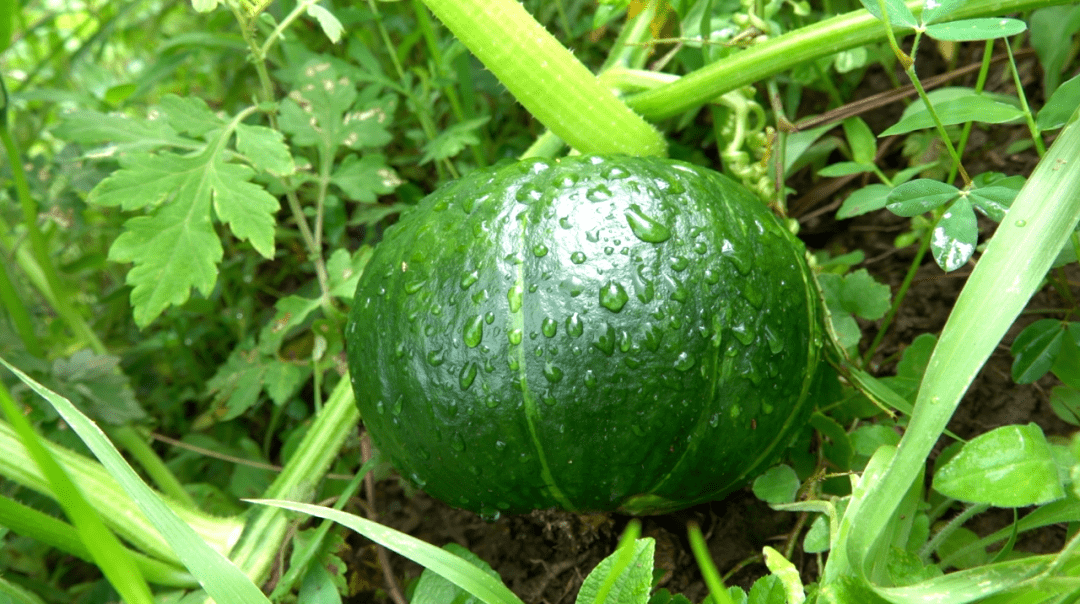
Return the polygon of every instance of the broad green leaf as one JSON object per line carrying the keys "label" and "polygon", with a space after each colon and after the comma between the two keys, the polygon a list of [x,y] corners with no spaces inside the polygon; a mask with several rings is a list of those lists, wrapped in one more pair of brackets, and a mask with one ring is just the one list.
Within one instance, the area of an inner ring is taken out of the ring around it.
{"label": "broad green leaf", "polygon": [[946,23],[931,24],[926,27],[926,34],[932,38],[943,41],[969,41],[988,40],[1017,35],[1027,29],[1026,23],[1017,19],[1005,18],[974,18]]}
{"label": "broad green leaf", "polygon": [[1012,367],[1012,380],[1020,385],[1034,382],[1050,371],[1060,350],[1065,333],[1065,327],[1060,320],[1049,319],[1041,319],[1027,326],[1014,340],[1011,346],[1011,351],[1015,358]]}
{"label": "broad green leaf", "polygon": [[1059,86],[1038,113],[1036,123],[1040,130],[1053,130],[1063,126],[1077,106],[1080,106],[1080,75],[1077,75]]}
{"label": "broad green leaf", "polygon": [[912,29],[916,27],[917,21],[911,11],[902,0],[861,0],[862,4],[871,14],[881,21],[883,16],[879,2],[883,3],[888,16],[890,25],[894,29]]}
{"label": "broad green leaf", "polygon": [[211,131],[225,127],[225,121],[214,113],[209,107],[204,100],[198,97],[181,97],[174,94],[167,94],[159,101],[158,108],[173,129],[178,132],[194,136],[201,137]]}
{"label": "broad green leaf", "polygon": [[236,124],[236,147],[238,152],[244,155],[251,164],[258,169],[266,171],[276,175],[289,175],[294,173],[296,168],[292,157],[280,131],[262,126],[242,124]]}
{"label": "broad green leaf", "polygon": [[[1003,101],[1002,97],[984,93],[978,93],[973,89],[959,88],[948,88],[931,92],[928,97],[943,125],[954,125],[969,122],[1000,123],[1021,119],[1024,113],[1014,105]],[[881,133],[879,137],[908,133],[916,130],[933,128],[935,124],[924,102],[911,104],[904,112],[899,122]]]}
{"label": "broad green leaf", "polygon": [[[480,604],[480,600],[431,570],[425,569],[422,573],[415,588],[410,604]],[[469,550],[455,543],[448,543],[442,549],[460,557],[483,571],[497,580],[501,579],[497,572],[493,570],[489,564]]]}
{"label": "broad green leaf", "polygon": [[78,435],[129,497],[133,500],[161,534],[210,596],[219,604],[269,604],[269,600],[255,584],[226,557],[203,540],[188,523],[181,519],[136,473],[98,427],[81,413],[66,399],[48,390],[21,372],[0,359],[16,376],[51,404]]}
{"label": "broad green leaf", "polygon": [[803,549],[805,553],[821,553],[829,550],[830,546],[829,524],[827,518],[820,514],[815,517],[805,535],[803,543]]}
{"label": "broad green leaf", "polygon": [[747,604],[787,604],[787,594],[783,583],[777,575],[770,574],[756,580],[749,591],[747,599]]}
{"label": "broad green leaf", "polygon": [[920,20],[924,26],[941,20],[949,15],[959,6],[963,4],[964,0],[926,0],[920,15]]}
{"label": "broad green leaf", "polygon": [[355,293],[358,281],[365,267],[373,252],[373,248],[365,245],[352,254],[344,249],[336,249],[327,261],[328,285],[331,295],[351,300]]}
{"label": "broad green leaf", "polygon": [[1080,333],[1080,323],[1072,322],[1066,328],[1067,336],[1062,338],[1061,348],[1057,355],[1051,370],[1064,384],[1076,390],[1080,390],[1080,344],[1076,341]]}
{"label": "broad green leaf", "polygon": [[845,429],[834,420],[824,414],[815,412],[810,419],[810,423],[821,435],[827,439],[822,446],[825,457],[842,472],[850,470],[853,453],[850,439]]}
{"label": "broad green leaf", "polygon": [[896,375],[879,379],[900,395],[913,402],[917,392],[937,339],[935,335],[927,333],[918,335],[903,351],[901,358],[897,365]]}
{"label": "broad green leaf", "polygon": [[932,253],[939,266],[948,273],[965,265],[974,253],[978,238],[977,218],[971,205],[966,196],[961,196],[947,209],[933,230],[931,242]]}
{"label": "broad green leaf", "polygon": [[946,203],[959,196],[959,190],[953,185],[930,179],[917,179],[903,184],[892,190],[888,197],[887,209],[897,215],[907,217],[914,217],[930,211]]}
{"label": "broad green leaf", "polygon": [[974,207],[982,213],[996,222],[1001,222],[1020,189],[1004,186],[991,185],[986,187],[976,188],[969,191],[969,199]]}
{"label": "broad green leaf", "polygon": [[836,215],[836,219],[845,219],[861,215],[885,207],[888,202],[888,197],[892,189],[883,184],[872,184],[855,191],[845,200]]}
{"label": "broad green leaf", "polygon": [[891,291],[888,285],[878,282],[870,275],[866,269],[860,269],[845,276],[840,295],[841,303],[844,309],[862,318],[870,320],[877,320],[883,317],[890,307]]}
{"label": "broad green leaf", "polygon": [[802,604],[805,600],[805,590],[798,569],[779,552],[773,548],[766,545],[763,549],[763,556],[767,567],[773,575],[779,579],[783,587],[786,596],[785,600],[786,604]]}
{"label": "broad green leaf", "polygon": [[390,193],[403,182],[398,176],[394,170],[387,166],[384,155],[379,154],[365,154],[359,158],[355,155],[349,155],[337,167],[331,176],[331,182],[342,190],[348,199],[355,202],[368,203],[374,203],[379,195],[384,195]]}
{"label": "broad green leaf", "polygon": [[[1030,43],[1038,55],[1042,68],[1042,75],[1044,98],[1051,97],[1060,84],[1062,71],[1072,52],[1070,44],[1063,44],[1062,41],[1070,39],[1080,28],[1080,5],[1071,3],[1060,6],[1050,6],[1038,9],[1032,12],[1029,19],[1031,30]],[[1048,129],[1041,124],[1039,128]],[[1074,107],[1080,103],[1074,103]]]}
{"label": "broad green leaf", "polygon": [[886,425],[874,424],[867,424],[859,427],[850,434],[853,451],[858,455],[868,458],[879,448],[885,445],[894,446],[899,443],[900,437],[896,430]]}
{"label": "broad green leaf", "polygon": [[248,181],[254,174],[251,169],[242,165],[215,161],[207,164],[206,172],[209,188],[213,195],[213,208],[218,218],[229,225],[234,235],[241,239],[249,241],[258,253],[269,260],[274,257],[274,243],[275,213],[281,208],[278,200],[269,194],[264,188]]}
{"label": "broad green leaf", "polygon": [[867,124],[860,117],[854,117],[843,120],[842,125],[852,154],[852,158],[855,163],[867,165],[873,165],[877,151],[877,142],[875,137]]}
{"label": "broad green leaf", "polygon": [[[577,596],[576,604],[646,604],[651,590],[654,561],[655,541],[651,538],[640,538],[618,549],[599,563],[584,580]],[[629,563],[621,571],[617,569],[619,557],[629,554]],[[610,589],[601,600],[602,586],[610,581]],[[620,573],[612,579],[612,572]],[[631,552],[624,552],[623,548],[629,548]]]}
{"label": "broad green leaf", "polygon": [[197,173],[205,164],[205,159],[198,157],[186,157],[166,152],[157,155],[143,154],[132,154],[121,156],[119,162],[121,168],[100,182],[89,194],[88,201],[97,205],[118,206],[125,210],[156,207],[187,184],[193,173]]}
{"label": "broad green leaf", "polygon": [[[60,124],[53,130],[53,134],[63,140],[88,144],[107,144],[115,147],[115,151],[150,151],[165,146],[175,146],[192,149],[201,147],[203,143],[180,135],[172,129],[166,120],[148,120],[132,118],[122,115],[105,114],[89,110],[77,110],[60,114]],[[120,160],[122,165],[127,157],[121,155]]]}
{"label": "broad green leaf", "polygon": [[820,176],[831,178],[871,172],[873,171],[874,166],[868,163],[850,162],[838,162],[823,168],[816,173]]}
{"label": "broad green leaf", "polygon": [[1004,426],[978,436],[964,445],[958,454],[936,471],[933,480],[933,488],[947,497],[971,503],[983,503],[999,507],[1021,507],[1048,503],[1065,496],[1051,450],[1040,428],[1036,424]]}
{"label": "broad green leaf", "polygon": [[335,44],[340,41],[344,28],[340,21],[328,10],[323,6],[316,4],[309,4],[307,10],[308,15],[316,19],[324,33],[331,42]]}
{"label": "broad green leaf", "polygon": [[1050,405],[1055,414],[1064,421],[1075,426],[1080,426],[1080,391],[1068,386],[1056,386],[1052,388],[1050,396]]}
{"label": "broad green leaf", "polygon": [[800,482],[795,472],[790,466],[782,464],[770,468],[753,481],[752,489],[757,498],[768,503],[789,503],[794,501]]}
{"label": "broad green leaf", "polygon": [[268,505],[329,519],[342,525],[442,576],[488,604],[523,604],[501,581],[459,557],[423,541],[372,521],[334,509],[297,502],[277,500],[252,500],[252,503]]}

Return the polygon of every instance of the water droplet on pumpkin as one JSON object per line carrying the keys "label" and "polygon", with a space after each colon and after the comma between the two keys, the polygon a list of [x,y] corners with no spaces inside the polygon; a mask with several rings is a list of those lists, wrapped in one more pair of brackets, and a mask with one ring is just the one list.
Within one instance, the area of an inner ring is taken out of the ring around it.
{"label": "water droplet on pumpkin", "polygon": [[477,269],[462,276],[460,283],[461,290],[467,289],[479,279],[479,274]]}
{"label": "water droplet on pumpkin", "polygon": [[708,246],[704,242],[698,241],[693,245],[693,249],[696,253],[704,255],[708,250]]}
{"label": "water droplet on pumpkin", "polygon": [[614,352],[616,339],[614,327],[606,323],[594,344],[599,350],[609,356],[611,356]]}
{"label": "water droplet on pumpkin", "polygon": [[612,191],[605,185],[601,184],[589,189],[586,193],[586,197],[589,201],[598,202],[606,201],[612,197]]}
{"label": "water droplet on pumpkin", "polygon": [[376,403],[376,409],[377,413],[381,415],[385,413],[385,408],[384,404],[382,400],[378,400]]}
{"label": "water droplet on pumpkin", "polygon": [[609,281],[600,289],[599,296],[600,304],[612,312],[619,312],[624,306],[629,298],[624,288],[620,283],[613,281]]}
{"label": "water droplet on pumpkin", "polygon": [[732,263],[740,274],[745,275],[749,272],[751,266],[750,262],[742,253],[738,252],[730,241],[725,239],[721,246],[721,254]]}
{"label": "water droplet on pumpkin", "polygon": [[691,369],[695,362],[694,357],[684,351],[679,354],[674,363],[674,368],[680,371],[687,371]]}
{"label": "water droplet on pumpkin", "polygon": [[643,241],[650,243],[661,243],[667,240],[671,237],[671,233],[670,229],[655,219],[645,214],[641,208],[635,204],[631,204],[624,214],[627,221],[634,235]]}
{"label": "water droplet on pumpkin", "polygon": [[784,343],[771,327],[767,324],[763,326],[765,337],[770,349],[773,354],[779,354],[784,349]]}
{"label": "water droplet on pumpkin", "polygon": [[591,231],[586,231],[586,237],[587,241],[595,243],[599,241],[600,237],[598,229]]}
{"label": "water droplet on pumpkin", "polygon": [[550,338],[555,336],[557,332],[557,322],[553,319],[549,317],[545,317],[542,322],[542,332],[545,336]]}
{"label": "water droplet on pumpkin", "polygon": [[709,425],[714,428],[718,426],[719,422],[719,413],[715,413],[710,417],[709,421]]}
{"label": "water droplet on pumpkin", "polygon": [[452,449],[460,453],[465,451],[466,446],[463,437],[459,434],[454,434],[450,441],[450,445]]}
{"label": "water droplet on pumpkin", "polygon": [[429,364],[433,366],[438,366],[444,363],[445,361],[442,349],[437,349],[428,352],[426,359]]}
{"label": "water droplet on pumpkin", "polygon": [[521,343],[523,337],[523,333],[521,329],[517,328],[513,328],[507,332],[508,339],[511,345],[517,345]]}
{"label": "water droplet on pumpkin", "polygon": [[486,407],[493,409],[499,406],[499,400],[493,396],[488,396],[484,401]]}
{"label": "water droplet on pumpkin", "polygon": [[403,407],[404,396],[399,395],[391,407],[391,413],[396,416],[401,414]]}
{"label": "water droplet on pumpkin", "polygon": [[395,356],[400,359],[404,357],[405,353],[405,347],[403,342],[399,342],[395,348]]}
{"label": "water droplet on pumpkin", "polygon": [[564,374],[561,369],[549,362],[544,365],[543,374],[547,380],[552,383],[557,383],[562,379]]}
{"label": "water droplet on pumpkin", "polygon": [[517,312],[521,309],[523,297],[523,291],[522,284],[516,284],[507,291],[507,296],[510,312]]}
{"label": "water droplet on pumpkin", "polygon": [[689,265],[689,261],[686,257],[680,256],[675,256],[670,259],[671,267],[677,272],[681,272],[685,270]]}
{"label": "water droplet on pumpkin", "polygon": [[418,279],[407,282],[404,286],[404,291],[410,295],[414,294],[422,288],[425,283],[425,279]]}
{"label": "water droplet on pumpkin", "polygon": [[737,340],[744,345],[748,346],[754,341],[756,334],[752,326],[740,323],[732,326],[731,328]]}
{"label": "water droplet on pumpkin", "polygon": [[490,311],[489,311],[485,314],[484,319],[485,323],[489,324],[489,325],[493,323],[494,319],[495,319],[494,312]]}
{"label": "water droplet on pumpkin", "polygon": [[459,376],[459,385],[462,390],[467,390],[473,383],[477,374],[477,366],[475,362],[470,362],[463,366]]}
{"label": "water droplet on pumpkin", "polygon": [[558,221],[559,226],[564,229],[568,229],[572,228],[572,224],[568,217],[560,217]]}
{"label": "water droplet on pumpkin", "polygon": [[581,336],[584,328],[583,323],[578,313],[574,313],[568,317],[565,322],[568,334],[575,338]]}
{"label": "water droplet on pumpkin", "polygon": [[587,258],[585,254],[580,251],[576,251],[571,254],[570,258],[573,263],[577,264],[581,264],[585,262]]}
{"label": "water droplet on pumpkin", "polygon": [[597,383],[597,379],[592,369],[587,369],[584,374],[583,379],[584,382],[587,387],[595,387]]}
{"label": "water droplet on pumpkin", "polygon": [[537,257],[541,257],[546,256],[550,249],[544,244],[540,243],[533,247],[533,254]]}
{"label": "water droplet on pumpkin", "polygon": [[507,444],[503,441],[500,440],[495,442],[495,445],[496,449],[501,450],[505,449],[506,445]]}
{"label": "water droplet on pumpkin", "polygon": [[719,273],[711,268],[705,268],[704,275],[705,281],[711,284],[715,284],[719,282],[720,278]]}
{"label": "water droplet on pumpkin", "polygon": [[473,348],[479,345],[482,339],[483,331],[483,318],[479,315],[475,315],[468,320],[463,329],[463,340],[468,347]]}

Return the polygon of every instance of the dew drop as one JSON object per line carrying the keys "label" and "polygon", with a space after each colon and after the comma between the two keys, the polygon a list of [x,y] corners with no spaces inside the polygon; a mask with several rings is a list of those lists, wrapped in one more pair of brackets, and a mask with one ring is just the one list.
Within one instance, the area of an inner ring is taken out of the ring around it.
{"label": "dew drop", "polygon": [[680,256],[675,256],[670,259],[672,269],[677,272],[681,272],[685,270],[689,265],[689,261],[686,257]]}
{"label": "dew drop", "polygon": [[585,262],[587,258],[585,254],[580,251],[576,251],[571,254],[570,258],[573,263],[577,264],[581,264]]}
{"label": "dew drop", "polygon": [[1025,227],[1027,223],[1025,219],[1020,219],[1015,221],[1015,226],[1018,227]]}
{"label": "dew drop", "polygon": [[403,342],[399,342],[395,348],[395,355],[398,359],[405,357],[405,347]]}
{"label": "dew drop", "polygon": [[597,379],[592,369],[587,369],[584,374],[583,381],[587,387],[595,387],[597,383]]}
{"label": "dew drop", "polygon": [[483,318],[479,315],[475,315],[468,320],[463,329],[463,340],[468,347],[473,348],[479,345],[482,339],[483,331]]}
{"label": "dew drop", "polygon": [[693,367],[695,360],[693,356],[684,351],[679,354],[674,363],[674,368],[684,372],[689,370]]}
{"label": "dew drop", "polygon": [[568,217],[559,217],[558,223],[562,229],[569,229],[573,227]]}
{"label": "dew drop", "polygon": [[600,237],[598,229],[591,231],[586,231],[586,237],[587,241],[595,243],[599,241]]}
{"label": "dew drop", "polygon": [[385,413],[385,406],[382,400],[380,400],[376,402],[376,409],[377,413],[381,415]]}
{"label": "dew drop", "polygon": [[574,313],[568,317],[565,322],[567,333],[573,337],[580,337],[583,333],[584,325],[578,313]]}
{"label": "dew drop", "polygon": [[533,246],[533,254],[537,257],[542,257],[548,255],[549,249],[545,244],[541,243]]}
{"label": "dew drop", "polygon": [[465,451],[466,446],[463,437],[459,434],[455,434],[451,439],[450,444],[452,449],[460,453]]}
{"label": "dew drop", "polygon": [[391,407],[391,413],[396,416],[400,415],[403,409],[404,397],[399,395]]}
{"label": "dew drop", "polygon": [[493,396],[488,396],[484,402],[486,407],[493,409],[499,406],[499,400]]}
{"label": "dew drop", "polygon": [[464,274],[461,279],[460,284],[461,289],[467,289],[479,279],[479,274],[477,270]]}
{"label": "dew drop", "polygon": [[596,202],[600,202],[608,200],[612,197],[612,191],[606,186],[602,184],[591,188],[586,193],[586,197],[589,201]]}
{"label": "dew drop", "polygon": [[731,327],[737,340],[744,345],[749,346],[754,340],[756,335],[752,326],[748,326],[744,324],[736,324]]}
{"label": "dew drop", "polygon": [[424,278],[411,281],[407,282],[404,286],[404,291],[410,295],[414,294],[422,288],[425,282]]}
{"label": "dew drop", "polygon": [[523,336],[522,330],[518,328],[514,328],[507,332],[508,339],[511,345],[517,345],[521,343]]}
{"label": "dew drop", "polygon": [[463,366],[459,376],[459,385],[462,390],[467,390],[473,383],[477,374],[477,366],[475,362],[470,362]]}
{"label": "dew drop", "polygon": [[671,233],[670,229],[659,222],[655,219],[645,214],[639,206],[635,204],[631,204],[629,208],[624,214],[633,234],[643,241],[650,243],[661,243],[667,240],[671,237]]}
{"label": "dew drop", "polygon": [[505,449],[506,445],[507,444],[503,441],[500,440],[495,442],[495,445],[496,449],[501,450]]}
{"label": "dew drop", "polygon": [[489,324],[489,325],[493,323],[495,318],[494,312],[490,311],[485,314],[484,319],[485,323]]}
{"label": "dew drop", "polygon": [[598,336],[593,345],[609,357],[614,353],[616,340],[615,330],[614,327],[609,324],[605,324],[604,328]]}
{"label": "dew drop", "polygon": [[718,426],[719,422],[719,413],[715,413],[710,417],[709,421],[709,425],[714,428]]}
{"label": "dew drop", "polygon": [[445,359],[443,353],[441,349],[437,349],[428,352],[426,359],[429,364],[433,366],[438,366],[444,363]]}
{"label": "dew drop", "polygon": [[719,282],[720,278],[719,273],[710,268],[706,268],[704,272],[704,277],[705,281],[711,284],[715,284]]}
{"label": "dew drop", "polygon": [[778,354],[783,351],[784,343],[771,327],[767,323],[764,327],[764,334],[770,350],[774,354]]}
{"label": "dew drop", "polygon": [[693,249],[696,253],[701,254],[705,254],[708,250],[708,246],[704,242],[698,241],[693,245]]}
{"label": "dew drop", "polygon": [[507,296],[510,312],[519,312],[522,306],[523,292],[522,284],[517,283],[507,291]]}
{"label": "dew drop", "polygon": [[542,327],[542,332],[545,336],[550,338],[555,336],[557,332],[557,322],[553,319],[549,317],[543,318],[541,329]]}
{"label": "dew drop", "polygon": [[629,298],[623,286],[615,281],[609,281],[600,289],[599,298],[600,304],[612,312],[619,312],[624,306]]}

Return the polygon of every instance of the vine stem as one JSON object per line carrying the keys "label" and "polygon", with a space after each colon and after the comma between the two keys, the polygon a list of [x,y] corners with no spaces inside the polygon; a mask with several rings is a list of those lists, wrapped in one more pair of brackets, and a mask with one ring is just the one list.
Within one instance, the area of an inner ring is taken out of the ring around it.
{"label": "vine stem", "polygon": [[610,90],[602,86],[594,75],[564,47],[515,0],[424,0],[428,7],[454,34],[506,87],[517,100],[538,120],[572,147],[582,152],[603,153],[622,153],[642,156],[666,154],[666,144],[663,135],[633,111]]}

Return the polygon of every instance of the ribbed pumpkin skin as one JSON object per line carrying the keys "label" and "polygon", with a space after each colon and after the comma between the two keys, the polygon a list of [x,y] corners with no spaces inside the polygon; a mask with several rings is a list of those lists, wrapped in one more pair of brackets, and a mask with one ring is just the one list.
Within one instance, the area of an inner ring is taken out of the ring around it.
{"label": "ribbed pumpkin skin", "polygon": [[363,421],[376,443],[402,475],[437,499],[490,516],[547,508],[651,514],[671,511],[724,495],[772,463],[810,412],[810,393],[821,351],[819,307],[802,246],[757,199],[721,174],[682,162],[652,158],[582,156],[553,161],[531,160],[479,170],[434,192],[387,230],[359,282],[346,333],[349,367]]}

